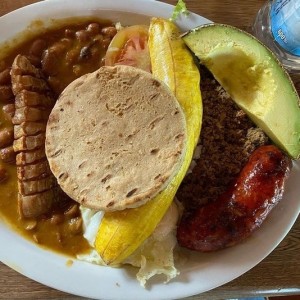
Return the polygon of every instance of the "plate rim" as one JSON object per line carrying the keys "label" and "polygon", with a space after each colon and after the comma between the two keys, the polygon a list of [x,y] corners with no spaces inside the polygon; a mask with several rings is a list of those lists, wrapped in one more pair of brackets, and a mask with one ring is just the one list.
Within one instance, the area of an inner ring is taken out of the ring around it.
{"label": "plate rim", "polygon": [[[66,269],[66,262],[69,258],[63,255],[59,254],[40,248],[31,242],[20,236],[16,232],[0,221],[0,240],[4,247],[0,247],[0,260],[5,264],[25,276],[42,284],[58,290],[80,296],[100,299],[128,299],[128,294],[124,294],[124,288],[118,290],[117,285],[113,285],[117,290],[112,293],[99,295],[89,291],[83,292],[75,288],[75,293],[67,286],[57,286],[54,281],[48,282],[47,278],[40,278],[36,272],[32,273],[30,270],[30,263],[34,262],[34,266],[39,267],[38,263],[42,262],[46,254],[47,258],[46,270],[52,264],[59,270]],[[254,259],[256,264],[251,261],[241,269],[214,284],[212,284],[206,289],[202,290],[194,284],[190,286],[189,282],[178,282],[176,279],[167,285],[172,292],[167,292],[163,289],[164,294],[162,295],[160,290],[157,291],[157,287],[149,290],[143,290],[140,286],[138,295],[144,298],[151,299],[165,299],[186,297],[201,293],[218,287],[240,276],[254,267],[273,251],[283,239],[292,227],[298,216],[300,208],[300,203],[298,206],[298,214],[296,209],[291,222],[286,226],[281,235],[265,253],[261,256],[259,260]],[[49,1],[38,2],[19,9],[0,17],[0,23],[9,21],[13,18],[27,14],[32,15],[42,11],[43,8],[54,9],[58,2],[62,5],[72,5],[88,1],[74,0],[66,0],[62,4],[60,0],[53,0]],[[143,10],[147,9],[151,12],[160,8],[164,11],[170,12],[175,6],[160,2],[143,0]],[[208,22],[212,21],[191,12],[190,20],[184,19],[179,19],[179,24],[183,23],[182,28],[188,27],[192,22],[196,28],[195,21],[196,19]],[[103,267],[91,265],[85,262],[78,262],[76,260],[71,268],[80,273],[80,265],[87,265],[87,268],[93,270],[93,274]],[[10,254],[11,260],[6,256],[11,250],[10,245],[5,245],[5,237],[11,237],[19,251]],[[111,5],[112,2],[108,0],[89,0],[88,4],[94,7],[96,5]],[[126,276],[129,283],[134,285],[138,284],[135,278],[129,277],[125,268],[121,270],[121,276]],[[24,251],[29,259],[25,262],[20,261],[19,252],[20,250]],[[127,0],[126,7],[134,4],[138,4],[142,0]],[[113,5],[118,5],[125,6],[122,0],[115,0]],[[241,244],[239,248],[243,249],[246,244]],[[188,273],[192,274],[194,271],[192,267]],[[116,269],[109,269],[116,275]],[[300,175],[299,163],[296,167]],[[228,249],[223,253],[230,252],[232,248]],[[19,262],[26,264],[20,267]],[[91,285],[86,288],[94,287]],[[154,10],[153,5],[156,7]]]}

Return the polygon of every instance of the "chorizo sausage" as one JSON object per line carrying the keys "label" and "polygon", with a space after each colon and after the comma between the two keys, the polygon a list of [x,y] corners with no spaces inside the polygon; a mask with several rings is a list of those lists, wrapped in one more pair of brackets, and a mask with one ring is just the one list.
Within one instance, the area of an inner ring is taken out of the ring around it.
{"label": "chorizo sausage", "polygon": [[178,245],[194,250],[205,252],[213,251],[234,245],[251,235],[254,230],[258,228],[265,219],[271,210],[280,200],[283,194],[285,180],[289,173],[291,166],[291,160],[284,155],[278,148],[272,145],[262,146],[253,152],[248,161],[236,179],[224,193],[215,201],[201,207],[190,214],[186,213],[181,220],[177,232]]}

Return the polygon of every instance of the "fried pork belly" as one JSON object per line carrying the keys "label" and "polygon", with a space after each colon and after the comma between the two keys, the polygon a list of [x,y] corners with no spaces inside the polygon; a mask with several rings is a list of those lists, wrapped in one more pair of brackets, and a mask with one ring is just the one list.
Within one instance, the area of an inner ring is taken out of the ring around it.
{"label": "fried pork belly", "polygon": [[38,161],[37,163],[28,165],[20,166],[17,167],[17,174],[18,180],[24,181],[31,180],[39,180],[39,178],[42,178],[50,175],[51,173],[47,159],[43,161]]}
{"label": "fried pork belly", "polygon": [[52,176],[47,176],[49,177],[41,178],[39,180],[25,181],[19,181],[18,184],[18,188],[21,195],[33,195],[50,190],[51,189],[56,186],[56,181],[54,177]]}
{"label": "fried pork belly", "polygon": [[41,149],[36,149],[32,151],[25,151],[19,152],[16,158],[16,165],[19,166],[23,166],[34,163],[43,159],[46,157],[44,148],[39,148]]}
{"label": "fried pork belly", "polygon": [[39,107],[52,108],[53,106],[53,100],[52,98],[45,95],[34,92],[32,92],[27,90],[23,90],[19,93],[18,93],[15,99],[15,106],[16,108],[29,107]]}
{"label": "fried pork belly", "polygon": [[50,112],[50,110],[44,110],[37,108],[28,107],[24,106],[26,107],[18,108],[15,110],[15,114],[12,120],[13,124],[16,125],[22,124],[24,122],[32,122],[44,120],[45,121],[47,120]]}
{"label": "fried pork belly", "polygon": [[17,153],[16,157],[18,186],[18,196],[19,210],[21,215],[26,218],[34,218],[50,212],[54,204],[58,199],[61,192],[56,180],[51,171],[45,155],[45,133],[47,120],[50,112],[55,102],[53,98],[49,87],[46,81],[43,77],[42,71],[33,66],[25,56],[18,55],[15,59],[12,66],[11,73],[12,90],[15,97],[15,113],[12,122],[14,126],[14,138],[13,149]]}
{"label": "fried pork belly", "polygon": [[55,186],[43,192],[30,195],[24,195],[20,193],[19,192],[18,197],[19,209],[21,214],[28,218],[34,218],[37,216],[45,214],[45,212],[50,211],[52,207],[53,203],[53,201],[57,200],[59,197],[59,190],[58,186]]}
{"label": "fried pork belly", "polygon": [[14,141],[13,145],[15,152],[17,152],[31,150],[37,149],[43,147],[45,142],[45,133],[40,133],[40,134],[32,136],[23,136],[18,139]]}
{"label": "fried pork belly", "polygon": [[24,122],[22,123],[14,126],[14,139],[18,139],[25,136],[33,136],[38,134],[43,133],[46,131],[46,123],[44,122]]}

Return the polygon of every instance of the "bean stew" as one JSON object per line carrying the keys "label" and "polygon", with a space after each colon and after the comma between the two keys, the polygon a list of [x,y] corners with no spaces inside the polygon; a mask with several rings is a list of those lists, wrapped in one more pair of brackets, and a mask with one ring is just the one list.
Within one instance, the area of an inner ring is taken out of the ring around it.
{"label": "bean stew", "polygon": [[[55,100],[68,84],[84,74],[95,71],[104,64],[104,58],[107,48],[117,31],[112,23],[99,20],[91,20],[83,19],[74,21],[69,24],[47,30],[39,35],[31,38],[16,47],[11,48],[6,56],[0,62],[0,215],[15,229],[23,236],[42,246],[58,252],[74,256],[79,253],[83,253],[89,249],[89,245],[82,235],[82,222],[79,205],[65,195],[64,201],[55,204],[49,212],[36,217],[24,217],[18,202],[18,196],[20,185],[18,162],[14,148],[14,141],[26,131],[31,131],[35,134],[45,130],[42,123],[30,123],[39,125],[39,129],[26,126],[20,120],[20,132],[16,132],[14,125],[16,120],[18,110],[24,110],[21,104],[29,99],[17,100],[13,92],[11,77],[11,71],[12,65],[17,55],[21,54],[27,57],[31,64],[40,70],[50,90],[51,96]],[[22,156],[28,159],[30,153],[34,155],[36,160],[43,163],[45,155],[38,157],[39,153],[44,153],[44,145],[33,152],[29,151]],[[26,117],[33,118],[41,107],[37,106],[26,110]],[[26,192],[26,197],[37,196],[40,194],[32,195],[30,188]],[[26,161],[26,165],[29,169],[33,161]],[[31,186],[25,180],[26,186],[22,181],[22,188]],[[47,116],[49,112],[45,111],[43,116]],[[47,99],[43,95],[45,104]]]}

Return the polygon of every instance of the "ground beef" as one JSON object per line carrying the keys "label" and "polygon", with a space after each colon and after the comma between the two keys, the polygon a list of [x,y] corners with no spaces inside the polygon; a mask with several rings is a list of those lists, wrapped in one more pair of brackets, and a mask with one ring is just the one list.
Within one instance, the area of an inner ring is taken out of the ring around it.
{"label": "ground beef", "polygon": [[191,173],[186,176],[177,194],[178,200],[182,202],[185,208],[190,210],[197,207],[202,204],[215,200],[226,188],[237,175],[247,161],[250,154],[259,146],[269,143],[268,139],[261,129],[257,128],[242,110],[240,110],[230,97],[214,79],[210,73],[201,67],[201,88],[203,104],[203,121],[199,144],[201,151],[200,158],[195,160],[194,167]]}

